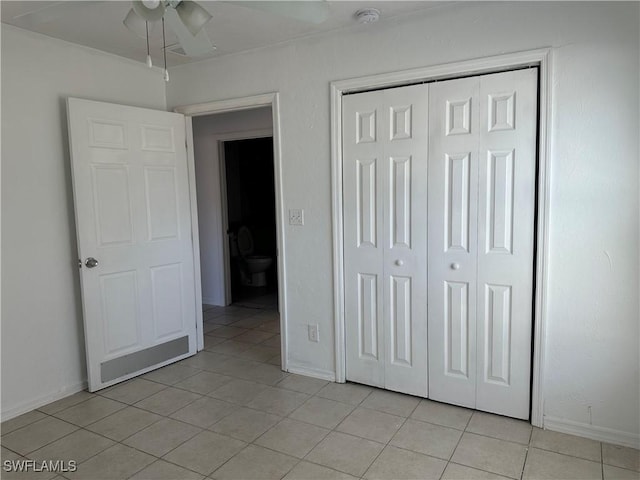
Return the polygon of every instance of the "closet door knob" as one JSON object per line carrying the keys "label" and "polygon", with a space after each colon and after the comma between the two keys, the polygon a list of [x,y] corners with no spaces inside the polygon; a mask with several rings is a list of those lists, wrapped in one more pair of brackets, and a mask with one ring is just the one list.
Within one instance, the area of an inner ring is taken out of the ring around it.
{"label": "closet door knob", "polygon": [[459,263],[452,263],[450,266],[451,269],[454,270],[458,270],[460,267]]}
{"label": "closet door knob", "polygon": [[397,266],[401,266],[405,263],[401,260],[399,259],[395,261],[395,265]]}

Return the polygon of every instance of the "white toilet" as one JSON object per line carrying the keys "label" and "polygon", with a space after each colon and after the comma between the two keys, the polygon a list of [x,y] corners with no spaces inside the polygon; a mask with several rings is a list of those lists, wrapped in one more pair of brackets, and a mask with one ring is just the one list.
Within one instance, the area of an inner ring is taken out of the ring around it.
{"label": "white toilet", "polygon": [[272,265],[272,258],[268,256],[258,255],[253,255],[254,247],[252,235],[250,231],[245,225],[239,228],[237,235],[237,244],[239,253],[246,263],[247,268],[251,275],[249,279],[245,274],[242,282],[243,284],[257,287],[266,286],[266,270]]}

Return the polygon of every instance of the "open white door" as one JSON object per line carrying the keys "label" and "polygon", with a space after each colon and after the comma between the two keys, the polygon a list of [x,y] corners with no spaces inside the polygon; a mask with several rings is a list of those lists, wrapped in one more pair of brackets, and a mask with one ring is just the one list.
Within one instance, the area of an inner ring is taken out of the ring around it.
{"label": "open white door", "polygon": [[185,139],[185,124],[183,115],[172,113],[70,98],[68,102],[68,117],[81,282],[89,389],[95,391],[196,353],[196,303],[190,201]]}

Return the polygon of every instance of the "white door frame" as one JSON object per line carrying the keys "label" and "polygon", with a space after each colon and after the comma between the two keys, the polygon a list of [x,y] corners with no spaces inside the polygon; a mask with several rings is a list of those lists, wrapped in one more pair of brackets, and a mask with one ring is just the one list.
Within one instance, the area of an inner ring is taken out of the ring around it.
{"label": "white door frame", "polygon": [[[264,94],[189,105],[176,107],[174,111],[185,115],[187,142],[187,157],[190,174],[192,229],[194,248],[194,258],[196,290],[197,301],[202,304],[197,211],[195,174],[195,166],[193,142],[192,117],[245,110],[263,107],[271,107],[273,136],[276,215],[277,258],[278,280],[278,301],[280,313],[281,339],[281,368],[287,372],[288,361],[286,335],[287,316],[286,259],[283,191],[279,101],[279,92],[273,92]],[[202,350],[204,345],[202,309],[199,309],[198,326],[198,350]]]}
{"label": "white door frame", "polygon": [[533,342],[531,413],[531,422],[534,426],[543,427],[543,392],[544,356],[546,340],[546,309],[548,265],[549,185],[549,170],[548,165],[550,141],[551,81],[551,48],[545,48],[435,66],[336,81],[331,83],[331,147],[334,286],[335,354],[336,382],[346,382],[346,363],[344,292],[343,210],[342,147],[342,96],[347,93],[399,86],[426,81],[489,73],[530,66],[539,66],[539,120],[536,243],[536,256],[534,294],[535,304]]}
{"label": "white door frame", "polygon": [[223,257],[224,273],[224,292],[225,304],[228,305],[232,302],[231,287],[230,257],[228,229],[228,199],[226,185],[226,172],[224,148],[224,143],[228,141],[233,141],[263,138],[271,138],[273,135],[273,129],[260,129],[262,130],[242,131],[234,132],[217,135],[213,139],[216,144],[216,153],[218,156],[219,170],[218,172],[220,185],[221,231],[221,237]]}

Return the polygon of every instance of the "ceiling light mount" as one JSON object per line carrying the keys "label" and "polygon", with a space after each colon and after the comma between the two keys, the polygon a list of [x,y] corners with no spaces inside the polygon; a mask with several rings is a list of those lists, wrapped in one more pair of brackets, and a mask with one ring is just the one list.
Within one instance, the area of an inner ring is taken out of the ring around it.
{"label": "ceiling light mount", "polygon": [[380,16],[380,10],[373,8],[365,8],[357,11],[354,16],[359,23],[363,24],[367,24],[374,23],[378,21]]}

